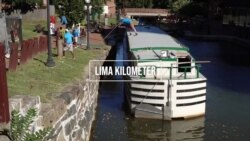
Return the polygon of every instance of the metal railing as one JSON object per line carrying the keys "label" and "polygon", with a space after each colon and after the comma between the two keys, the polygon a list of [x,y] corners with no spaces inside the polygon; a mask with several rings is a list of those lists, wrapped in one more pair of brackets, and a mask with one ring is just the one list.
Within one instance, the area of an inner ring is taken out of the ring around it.
{"label": "metal railing", "polygon": [[[178,73],[182,73],[184,77],[184,79],[188,79],[187,74],[190,73],[193,68],[197,69],[196,70],[196,77],[194,78],[200,78],[200,70],[201,66],[200,63],[210,63],[210,61],[198,61],[194,62],[183,62],[170,64],[172,65],[169,67],[160,67],[153,65],[151,66],[156,68],[156,73],[157,71],[157,69],[169,69],[169,79],[171,80],[173,77],[173,69],[185,69],[183,70],[185,71],[181,72]],[[193,66],[172,66],[175,64],[179,65],[182,64],[187,64],[190,63],[188,64],[194,63],[198,63]],[[145,77],[145,75],[141,76],[139,77]],[[189,70],[191,71],[188,71]]]}

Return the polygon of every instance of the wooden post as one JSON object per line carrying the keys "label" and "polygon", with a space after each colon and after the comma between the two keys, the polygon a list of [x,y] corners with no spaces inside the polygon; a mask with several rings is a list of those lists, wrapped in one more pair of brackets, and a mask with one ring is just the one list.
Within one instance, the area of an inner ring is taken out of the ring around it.
{"label": "wooden post", "polygon": [[58,58],[62,58],[63,56],[63,40],[60,38],[61,34],[60,36],[60,31],[61,30],[57,29],[56,39],[57,51]]}
{"label": "wooden post", "polygon": [[9,65],[9,70],[14,71],[16,70],[18,63],[18,44],[17,43],[13,43],[9,46],[11,47],[11,51]]}
{"label": "wooden post", "polygon": [[33,59],[35,55],[35,39],[34,38],[30,40],[29,49],[29,54],[30,52],[29,59]]}
{"label": "wooden post", "polygon": [[36,36],[34,39],[33,53],[34,57],[35,56],[38,54],[39,50],[38,38]]}
{"label": "wooden post", "polygon": [[47,41],[48,43],[48,37],[46,35],[44,38],[45,43],[44,41],[44,51],[47,52],[48,50],[48,46]]}
{"label": "wooden post", "polygon": [[28,49],[27,51],[28,42],[26,39],[24,42],[23,40],[22,46],[20,58],[20,64],[22,64],[26,63],[27,59],[27,53]]}
{"label": "wooden post", "polygon": [[32,55],[33,45],[33,39],[29,39],[28,41],[27,52],[26,53],[27,61],[31,59],[32,59]]}
{"label": "wooden post", "polygon": [[41,35],[39,38],[39,53],[41,53],[43,49],[43,37]]}
{"label": "wooden post", "polygon": [[5,58],[4,47],[1,43],[0,45],[0,82],[1,80],[0,87],[0,123],[8,123],[10,121],[9,108],[8,96],[7,81],[6,75]]}

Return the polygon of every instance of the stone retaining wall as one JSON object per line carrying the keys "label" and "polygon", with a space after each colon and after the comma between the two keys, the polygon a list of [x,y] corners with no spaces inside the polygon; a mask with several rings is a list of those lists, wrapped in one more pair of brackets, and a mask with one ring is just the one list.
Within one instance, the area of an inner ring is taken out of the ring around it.
{"label": "stone retaining wall", "polygon": [[[88,79],[89,77],[93,80],[98,80],[99,78],[92,73],[90,73],[94,75],[89,76],[88,69],[86,66],[84,75],[82,81],[77,82],[71,85],[66,87],[61,93],[54,94],[50,94],[51,100],[49,103],[41,103],[39,96],[16,96],[12,97],[9,101],[11,110],[15,109],[20,111],[21,113],[25,114],[28,109],[32,107],[37,108],[39,112],[39,116],[35,120],[34,124],[32,126],[33,129],[38,130],[44,127],[50,126],[54,128],[47,140],[52,141],[89,141],[92,125],[92,124],[95,119],[96,110],[99,91],[99,81],[89,81]],[[108,50],[105,50],[103,56],[98,58],[100,60],[104,60],[108,54]],[[99,67],[104,62],[99,62],[99,64],[94,64]],[[95,67],[94,65],[90,67]]]}
{"label": "stone retaining wall", "polygon": [[88,141],[90,137],[90,134],[92,126],[92,122],[94,121],[95,117],[97,103],[98,93],[98,89],[99,87],[98,82],[91,82],[86,79],[84,82],[79,82],[79,84],[74,86],[69,87],[66,91],[60,94],[54,99],[52,104],[42,106],[42,114],[44,111],[43,118],[43,122],[44,126],[52,124],[54,128],[53,132],[49,137],[51,141]]}

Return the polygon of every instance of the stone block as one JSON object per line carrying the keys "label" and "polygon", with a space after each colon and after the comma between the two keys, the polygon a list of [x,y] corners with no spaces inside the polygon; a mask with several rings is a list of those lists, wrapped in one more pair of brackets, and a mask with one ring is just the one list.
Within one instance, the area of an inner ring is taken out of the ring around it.
{"label": "stone block", "polygon": [[58,136],[56,141],[67,141],[66,138],[63,133],[63,131],[62,129]]}
{"label": "stone block", "polygon": [[40,108],[41,104],[40,101],[40,97],[38,96],[25,96],[23,99],[23,104],[22,104],[24,109],[25,107],[26,109],[26,111],[31,108],[36,108],[38,110],[38,114],[40,112]]}
{"label": "stone block", "polygon": [[[0,123],[0,132],[6,130],[7,128],[8,130],[10,126],[8,125],[10,124],[4,124],[6,123],[2,124],[4,123]],[[0,141],[10,141],[8,137],[4,135],[0,135]]]}
{"label": "stone block", "polygon": [[65,131],[65,135],[69,136],[70,135],[72,130],[73,130],[73,125],[72,127],[71,122],[69,122],[65,125],[64,129]]}
{"label": "stone block", "polygon": [[70,116],[75,115],[77,113],[76,109],[76,105],[74,104],[67,110],[69,111],[67,111]]}
{"label": "stone block", "polygon": [[10,141],[8,137],[6,136],[2,136],[1,134],[0,139],[0,141]]}
{"label": "stone block", "polygon": [[9,101],[10,105],[11,108],[9,109],[13,110],[15,109],[19,111],[23,114],[25,114],[28,110],[28,109],[32,108],[36,108],[38,110],[38,114],[40,110],[40,97],[38,96],[29,96],[21,95],[17,95],[12,97],[11,97]]}
{"label": "stone block", "polygon": [[60,128],[54,128],[50,134],[49,134],[47,138],[51,141],[55,141],[54,140],[56,141],[56,138],[59,137],[59,134],[64,131],[62,131],[62,126],[58,127]]}
{"label": "stone block", "polygon": [[43,126],[51,126],[53,125],[60,120],[60,118],[64,115],[67,110],[67,108],[65,104],[63,99],[55,99],[49,104],[42,104],[42,108],[41,111],[43,118]]}
{"label": "stone block", "polygon": [[9,107],[10,111],[11,111],[15,110],[20,111],[22,106],[22,98],[10,98],[9,101]]}
{"label": "stone block", "polygon": [[77,98],[79,94],[80,89],[78,88],[80,87],[73,86],[75,87],[70,87],[69,89],[69,87],[65,89],[65,92],[63,92],[56,97],[55,99],[59,99],[59,98],[64,100],[67,105],[71,103],[71,101]]}

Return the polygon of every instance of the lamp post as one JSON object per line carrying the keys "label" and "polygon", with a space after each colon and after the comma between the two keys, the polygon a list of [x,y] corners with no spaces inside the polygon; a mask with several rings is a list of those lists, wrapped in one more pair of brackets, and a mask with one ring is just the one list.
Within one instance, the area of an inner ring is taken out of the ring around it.
{"label": "lamp post", "polygon": [[47,27],[48,31],[47,35],[47,39],[48,53],[46,65],[48,67],[53,67],[55,66],[55,62],[54,62],[52,57],[51,42],[50,27],[50,9],[49,0],[47,0]]}
{"label": "lamp post", "polygon": [[90,15],[90,4],[91,0],[85,0],[85,2],[87,6],[86,11],[87,9],[87,44],[86,48],[89,49],[90,49],[89,40],[89,36],[90,28],[89,30],[90,26],[89,24],[91,23],[89,23]]}

